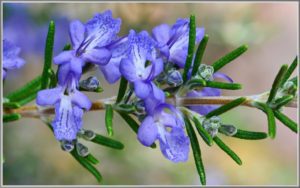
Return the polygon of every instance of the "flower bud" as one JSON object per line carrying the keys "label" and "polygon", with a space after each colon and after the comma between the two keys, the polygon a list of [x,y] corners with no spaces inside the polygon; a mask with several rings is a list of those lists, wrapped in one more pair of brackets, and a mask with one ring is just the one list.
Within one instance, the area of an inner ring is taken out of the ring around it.
{"label": "flower bud", "polygon": [[76,150],[78,154],[79,155],[83,157],[86,157],[89,153],[89,151],[87,147],[82,144],[78,142],[76,144]]}
{"label": "flower bud", "polygon": [[220,117],[216,116],[214,116],[208,119],[205,119],[203,122],[203,126],[209,134],[213,137],[215,137],[217,135],[219,127],[220,127],[221,120]]}
{"label": "flower bud", "polygon": [[61,143],[61,148],[63,151],[70,152],[74,149],[74,145],[72,141],[63,140]]}
{"label": "flower bud", "polygon": [[198,75],[202,77],[204,80],[208,81],[212,81],[213,79],[214,68],[213,67],[209,65],[201,64],[199,67],[198,71]]}
{"label": "flower bud", "polygon": [[182,76],[180,72],[177,70],[173,70],[175,71],[172,71],[168,74],[167,79],[167,83],[170,85],[175,87],[181,85],[183,82]]}
{"label": "flower bud", "polygon": [[223,133],[228,136],[232,136],[236,134],[237,132],[237,128],[235,126],[231,125],[221,125],[221,128],[220,126],[219,131]]}
{"label": "flower bud", "polygon": [[96,136],[96,135],[93,131],[89,130],[84,130],[83,137],[87,140],[91,140],[95,138]]}
{"label": "flower bud", "polygon": [[81,80],[79,83],[79,88],[80,88],[86,91],[97,91],[100,87],[100,81],[94,76],[92,76],[90,77],[85,80]]}
{"label": "flower bud", "polygon": [[288,81],[283,85],[282,89],[283,89],[284,94],[289,95],[295,95],[295,94],[297,90],[297,86],[293,83],[294,82]]}

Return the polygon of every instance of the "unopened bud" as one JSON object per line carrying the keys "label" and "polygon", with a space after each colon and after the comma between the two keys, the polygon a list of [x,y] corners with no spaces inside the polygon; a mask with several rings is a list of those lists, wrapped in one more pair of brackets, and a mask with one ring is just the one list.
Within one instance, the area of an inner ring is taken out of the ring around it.
{"label": "unopened bud", "polygon": [[84,80],[81,80],[79,83],[79,88],[86,91],[98,91],[100,87],[100,81],[94,76],[92,76]]}
{"label": "unopened bud", "polygon": [[84,130],[83,137],[87,140],[91,140],[95,138],[96,136],[96,135],[93,131],[89,130]]}
{"label": "unopened bud", "polygon": [[214,68],[213,67],[209,65],[201,64],[198,70],[198,75],[202,77],[204,80],[208,81],[212,81],[213,79]]}
{"label": "unopened bud", "polygon": [[220,127],[221,120],[218,116],[214,116],[208,119],[205,119],[203,122],[203,126],[208,133],[213,137],[215,137],[217,135],[219,127]]}
{"label": "unopened bud", "polygon": [[76,150],[79,155],[83,157],[86,157],[89,153],[89,151],[87,147],[82,144],[78,142],[76,144]]}
{"label": "unopened bud", "polygon": [[167,77],[167,83],[170,85],[175,87],[181,85],[183,82],[182,76],[180,72],[177,70],[170,72]]}
{"label": "unopened bud", "polygon": [[74,143],[73,145],[72,141],[63,140],[61,143],[61,148],[63,151],[70,152],[74,149]]}
{"label": "unopened bud", "polygon": [[220,126],[219,131],[223,133],[228,136],[232,136],[236,134],[237,132],[237,128],[235,126],[231,125],[221,125],[221,128]]}
{"label": "unopened bud", "polygon": [[295,95],[296,90],[297,92],[297,87],[293,82],[289,81],[288,81],[283,85],[283,89],[282,87],[284,93],[287,95]]}

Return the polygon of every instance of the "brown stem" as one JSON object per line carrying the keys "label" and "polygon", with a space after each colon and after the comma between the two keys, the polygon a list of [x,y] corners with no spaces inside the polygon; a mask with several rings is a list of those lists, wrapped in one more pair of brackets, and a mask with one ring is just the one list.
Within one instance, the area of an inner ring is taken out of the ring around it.
{"label": "brown stem", "polygon": [[[193,98],[189,97],[168,98],[166,102],[170,104],[172,104],[178,107],[181,106],[185,106],[206,105],[220,105],[228,103],[240,97],[236,96],[223,96],[221,97],[198,97]],[[18,113],[23,117],[38,118],[42,116],[47,116],[51,115],[55,113],[55,111],[54,107],[52,107],[42,108],[35,105],[31,105],[33,106],[24,106],[17,109],[4,109],[5,114]],[[115,99],[115,97],[113,97],[113,98],[95,101],[92,104],[90,111],[97,111],[104,110],[105,108],[105,104],[108,103],[114,103]],[[253,107],[252,103],[254,100],[255,96],[249,96],[245,102],[240,105],[251,107]],[[297,101],[294,101],[290,103],[285,107],[290,107],[297,108]]]}

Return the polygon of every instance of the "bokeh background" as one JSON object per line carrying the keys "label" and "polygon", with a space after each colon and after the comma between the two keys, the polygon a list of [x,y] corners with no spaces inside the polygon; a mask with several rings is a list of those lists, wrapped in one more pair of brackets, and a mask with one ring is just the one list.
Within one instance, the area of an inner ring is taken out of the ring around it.
{"label": "bokeh background", "polygon": [[[131,29],[151,31],[154,26],[162,23],[173,24],[177,18],[187,18],[192,13],[196,14],[197,25],[205,28],[210,37],[204,60],[205,64],[210,64],[226,53],[243,44],[249,44],[249,51],[222,70],[237,82],[245,84],[241,91],[224,91],[223,95],[249,95],[263,92],[270,88],[273,80],[281,65],[285,63],[290,64],[297,54],[298,40],[298,2],[283,3],[223,3],[216,3],[92,3],[65,3],[51,4],[47,3],[23,4],[4,3],[3,11],[4,24],[3,29],[5,38],[9,39],[22,48],[21,56],[28,62],[22,69],[9,72],[3,90],[4,95],[17,88],[41,73],[43,61],[43,52],[48,22],[52,19],[56,22],[56,31],[54,53],[58,53],[68,41],[68,25],[71,20],[78,19],[84,22],[98,12],[111,9],[114,16],[122,18],[122,26],[121,35],[125,34]],[[69,155],[61,150],[59,144],[49,130],[41,121],[34,119],[23,119],[17,122],[8,123],[4,125],[4,153],[3,176],[4,184],[15,185],[57,184],[62,185],[73,184],[86,185],[97,184],[96,180]],[[298,185],[297,135],[277,121],[278,128],[276,140],[247,141],[224,137],[224,141],[243,159],[243,166],[238,166],[222,151],[216,146],[209,148],[200,140],[207,176],[207,185]],[[189,160],[185,163],[173,164],[162,156],[159,149],[154,150],[144,147],[137,141],[136,136],[116,113],[114,123],[115,133],[114,138],[123,142],[125,146],[124,151],[117,151],[89,143],[85,143],[101,162],[97,167],[104,177],[103,184],[118,185],[152,184],[157,185],[199,185],[199,181],[191,151]],[[224,122],[233,124],[242,129],[261,131],[267,131],[267,123],[265,115],[258,110],[241,107],[222,115]],[[104,112],[92,112],[84,116],[84,127],[105,135]],[[105,90],[102,94],[88,94],[91,99],[110,97],[116,94],[118,85],[111,86],[106,83],[99,71],[93,72],[100,78]],[[297,109],[285,109],[284,111],[293,119],[297,120]]]}

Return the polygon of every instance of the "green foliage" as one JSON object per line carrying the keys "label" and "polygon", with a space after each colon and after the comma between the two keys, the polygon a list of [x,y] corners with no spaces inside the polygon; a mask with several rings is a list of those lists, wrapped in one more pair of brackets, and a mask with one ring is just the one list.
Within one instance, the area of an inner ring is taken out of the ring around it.
{"label": "green foliage", "polygon": [[10,114],[4,114],[3,117],[3,121],[4,123],[7,122],[15,121],[20,119],[21,117],[21,115],[17,113],[12,113]]}
{"label": "green foliage", "polygon": [[285,64],[284,66],[283,64],[277,75],[276,76],[276,77],[272,85],[272,87],[270,91],[269,97],[268,98],[267,103],[271,103],[271,102],[275,97],[278,90],[281,84],[283,79],[284,79],[285,74],[287,71],[288,67],[289,66]]}
{"label": "green foliage", "polygon": [[124,145],[120,142],[110,138],[97,134],[96,133],[95,139],[94,137],[91,141],[98,144],[109,147],[115,149],[117,149],[122,150],[124,147]]}
{"label": "green foliage", "polygon": [[208,146],[212,146],[213,144],[213,140],[209,133],[207,132],[201,124],[199,120],[199,119],[194,116],[192,119],[199,134]]}
{"label": "green foliage", "polygon": [[268,120],[268,133],[271,138],[274,139],[276,135],[276,126],[274,114],[271,108],[266,104],[258,102],[256,102],[255,105],[256,106],[264,112],[266,113]]}
{"label": "green foliage", "polygon": [[76,150],[76,148],[75,148],[71,151],[71,155],[85,168],[91,173],[94,175],[98,182],[101,182],[102,178],[102,177],[101,173],[92,165],[96,162],[95,161],[91,162],[91,157],[86,158],[79,155],[78,154]]}
{"label": "green foliage", "polygon": [[[263,132],[255,132],[243,130],[237,129],[237,130],[236,134],[231,137],[233,137],[241,139],[252,140],[258,140],[267,138],[267,134]],[[220,132],[222,133],[221,130]]]}
{"label": "green foliage", "polygon": [[282,79],[280,86],[282,86],[290,77],[296,68],[298,64],[298,57],[296,56],[294,60],[290,66],[289,66]]}
{"label": "green foliage", "polygon": [[242,85],[238,83],[227,83],[219,82],[211,81],[207,81],[206,83],[206,87],[216,88],[223,89],[233,90],[237,90],[242,88]]}
{"label": "green foliage", "polygon": [[105,106],[106,111],[105,116],[105,122],[107,131],[109,136],[112,136],[113,134],[113,121],[112,123],[113,117],[113,110],[112,105],[108,104],[106,105]]}
{"label": "green foliage", "polygon": [[125,94],[127,89],[128,81],[123,77],[121,77],[121,79],[118,93],[116,103],[120,103],[122,100]]}
{"label": "green foliage", "polygon": [[275,110],[274,113],[275,117],[279,120],[290,129],[294,132],[297,133],[298,133],[298,127],[297,123],[292,120],[288,117],[279,111],[277,110]]}
{"label": "green foliage", "polygon": [[34,99],[35,99],[37,93],[41,88],[41,76],[38,76],[26,84],[22,87],[8,94],[5,98],[6,98],[10,101],[8,102],[13,102],[17,103],[21,106],[26,104]]}
{"label": "green foliage", "polygon": [[196,38],[196,25],[195,16],[193,15],[190,16],[189,29],[189,38],[188,53],[184,68],[183,74],[182,77],[184,82],[186,82],[187,81],[188,73],[192,64],[193,57],[194,53],[195,42]]}
{"label": "green foliage", "polygon": [[247,100],[246,99],[245,97],[241,97],[239,98],[234,100],[214,110],[210,112],[205,116],[208,118],[209,118],[213,116],[217,116],[226,112],[227,111],[232,109],[240,105]]}
{"label": "green foliage", "polygon": [[248,48],[248,46],[247,45],[243,45],[241,46],[229,53],[224,56],[218,60],[213,63],[212,65],[214,69],[214,72],[216,72],[226,65],[227,64],[231,62],[244,53]]}
{"label": "green foliage", "polygon": [[195,163],[197,171],[199,175],[201,184],[204,185],[206,185],[206,177],[205,170],[202,159],[201,154],[201,152],[197,137],[196,136],[195,132],[188,117],[185,116],[185,123],[187,132],[190,139],[192,149]]}
{"label": "green foliage", "polygon": [[55,25],[54,21],[50,21],[48,29],[48,33],[47,36],[45,49],[44,64],[43,72],[42,74],[41,89],[45,89],[48,88],[49,85],[50,75],[51,77],[50,72],[52,64],[53,49],[54,43],[55,29]]}
{"label": "green foliage", "polygon": [[196,75],[197,72],[202,61],[202,60],[206,47],[209,37],[208,35],[205,35],[203,39],[201,41],[197,49],[196,54],[193,65],[192,74],[192,76]]}

